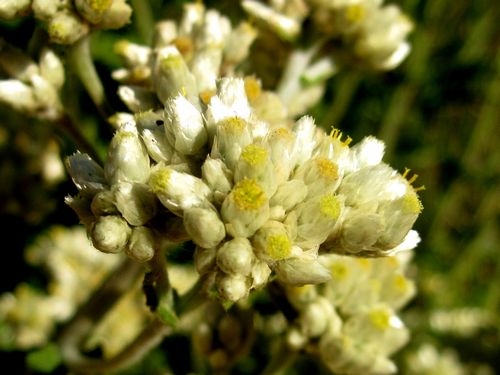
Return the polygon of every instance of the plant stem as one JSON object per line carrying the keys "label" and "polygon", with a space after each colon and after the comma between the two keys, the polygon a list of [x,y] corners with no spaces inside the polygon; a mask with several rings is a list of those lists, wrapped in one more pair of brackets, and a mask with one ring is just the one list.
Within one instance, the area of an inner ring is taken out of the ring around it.
{"label": "plant stem", "polygon": [[131,0],[131,4],[133,9],[134,9],[133,16],[136,22],[134,22],[136,28],[144,43],[149,44],[152,42],[153,32],[154,28],[151,26],[155,24],[153,13],[151,7],[150,1],[138,0]]}
{"label": "plant stem", "polygon": [[[145,328],[137,338],[118,354],[111,358],[102,360],[89,358],[82,356],[78,350],[75,350],[70,353],[72,357],[69,366],[74,373],[101,373],[111,371],[117,371],[125,368],[135,363],[144,357],[147,353],[158,345],[169,332],[171,328],[163,324],[158,318],[154,318],[152,322]],[[72,349],[76,349],[74,346]]]}
{"label": "plant stem", "polygon": [[83,357],[80,352],[79,347],[95,325],[112,306],[129,290],[131,285],[139,278],[143,271],[143,267],[139,264],[127,258],[108,278],[103,284],[101,288],[94,293],[87,302],[67,324],[62,330],[59,335],[58,340],[64,360],[70,368],[80,369],[80,365],[83,365],[89,361]]}
{"label": "plant stem", "polygon": [[90,51],[89,37],[84,37],[73,45],[68,50],[68,61],[78,76],[98,110],[102,117],[107,120],[112,113],[111,108],[106,99],[104,88],[95,68]]}

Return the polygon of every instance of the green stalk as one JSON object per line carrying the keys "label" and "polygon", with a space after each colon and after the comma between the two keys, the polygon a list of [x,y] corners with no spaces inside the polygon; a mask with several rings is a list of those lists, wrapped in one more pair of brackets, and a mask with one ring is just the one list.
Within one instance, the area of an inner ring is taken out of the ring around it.
{"label": "green stalk", "polygon": [[95,66],[91,55],[89,37],[85,37],[80,40],[68,48],[68,62],[71,66],[77,75],[103,118],[107,120],[111,116],[112,112],[111,108],[106,98],[104,88],[95,68]]}

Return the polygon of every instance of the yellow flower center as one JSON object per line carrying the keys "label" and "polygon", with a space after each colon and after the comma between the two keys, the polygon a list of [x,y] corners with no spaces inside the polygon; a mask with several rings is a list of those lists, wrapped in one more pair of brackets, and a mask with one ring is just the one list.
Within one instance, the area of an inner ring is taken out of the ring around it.
{"label": "yellow flower center", "polygon": [[346,17],[348,21],[353,23],[362,21],[365,16],[365,10],[363,6],[359,4],[353,4],[355,5],[348,6],[346,12]]}
{"label": "yellow flower center", "polygon": [[99,13],[104,13],[110,6],[112,2],[112,0],[90,0],[89,4],[91,9]]}
{"label": "yellow flower center", "polygon": [[289,257],[291,252],[291,243],[289,238],[285,235],[276,235],[274,236],[269,236],[267,240],[267,245],[266,249],[267,253],[272,259],[276,260],[280,260],[285,259]]}
{"label": "yellow flower center", "polygon": [[163,168],[157,170],[151,174],[149,181],[149,185],[151,189],[155,194],[166,191],[171,174],[171,170],[167,168]]}
{"label": "yellow flower center", "polygon": [[349,273],[349,270],[344,263],[334,263],[330,268],[331,274],[333,279],[340,280],[344,280],[348,277]]}
{"label": "yellow flower center", "polygon": [[423,211],[423,206],[418,197],[416,193],[412,190],[411,190],[403,196],[403,211],[406,213],[419,214]]}
{"label": "yellow flower center", "polygon": [[374,326],[379,329],[382,330],[389,328],[390,324],[390,316],[389,312],[383,309],[378,309],[370,312],[369,315],[371,321]]}
{"label": "yellow flower center", "polygon": [[242,133],[246,126],[246,122],[242,119],[238,117],[231,117],[227,118],[222,121],[221,125],[224,129],[225,130],[232,133]]}
{"label": "yellow flower center", "polygon": [[241,157],[245,162],[254,167],[261,165],[265,162],[268,156],[268,151],[264,148],[260,146],[254,144],[250,144],[244,148],[241,154]]}
{"label": "yellow flower center", "polygon": [[262,207],[266,203],[267,199],[266,195],[262,189],[256,181],[251,179],[245,179],[236,184],[231,194],[236,205],[240,210],[250,211],[251,210],[256,210]]}
{"label": "yellow flower center", "polygon": [[321,176],[327,180],[328,180],[332,181],[337,179],[338,177],[338,166],[330,160],[325,158],[317,158],[316,160],[315,158],[315,163],[318,169]]}
{"label": "yellow flower center", "polygon": [[260,96],[261,92],[261,85],[259,81],[253,77],[245,77],[244,82],[244,84],[245,92],[249,101],[251,102],[258,98]]}
{"label": "yellow flower center", "polygon": [[325,216],[331,219],[335,220],[339,217],[341,209],[340,203],[334,194],[328,194],[323,196],[320,200],[320,212]]}

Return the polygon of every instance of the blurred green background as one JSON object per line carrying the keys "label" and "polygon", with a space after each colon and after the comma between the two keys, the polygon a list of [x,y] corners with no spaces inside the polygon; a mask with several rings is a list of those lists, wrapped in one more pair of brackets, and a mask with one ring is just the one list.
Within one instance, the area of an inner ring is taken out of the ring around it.
{"label": "blurred green background", "polygon": [[[402,316],[413,332],[413,339],[398,359],[424,342],[432,342],[439,348],[452,347],[469,367],[469,373],[481,374],[481,364],[487,364],[491,370],[500,369],[500,225],[500,8],[497,0],[404,0],[397,2],[415,21],[415,29],[410,38],[412,49],[406,61],[394,71],[386,73],[342,71],[330,81],[323,101],[311,111],[319,124],[329,128],[334,124],[358,142],[364,135],[373,134],[385,141],[387,146],[386,161],[402,172],[406,166],[420,176],[416,184],[427,188],[420,194],[425,208],[416,225],[423,240],[415,251],[415,267],[411,270],[418,283],[418,294]],[[63,203],[64,196],[75,191],[68,179],[51,185],[43,183],[39,169],[40,145],[56,137],[62,156],[70,155],[76,148],[66,135],[49,124],[30,119],[0,106],[0,226],[3,258],[0,264],[1,292],[12,290],[22,279],[41,286],[46,282],[43,272],[25,265],[22,250],[43,230],[54,224],[77,225],[76,216]],[[117,111],[125,108],[116,99],[116,84],[109,78],[111,70],[121,65],[112,50],[114,42],[124,37],[141,43],[152,35],[147,20],[178,16],[183,1],[150,0],[150,13],[142,0],[131,1],[141,14],[140,20],[119,31],[97,33],[92,38],[92,48],[98,70],[105,84],[111,103]],[[94,113],[93,105],[76,79],[68,74],[66,96],[79,103],[79,120],[86,136],[99,146],[102,155],[111,135]],[[16,21],[0,23],[0,36],[22,49],[26,49],[36,24],[30,17]],[[465,323],[474,327],[465,334],[459,329],[457,319],[465,310],[477,313]],[[22,371],[23,352],[11,352],[6,355]],[[236,2],[204,1],[208,5],[221,9]],[[435,318],[440,313],[449,320]],[[474,316],[486,317],[484,321]]]}

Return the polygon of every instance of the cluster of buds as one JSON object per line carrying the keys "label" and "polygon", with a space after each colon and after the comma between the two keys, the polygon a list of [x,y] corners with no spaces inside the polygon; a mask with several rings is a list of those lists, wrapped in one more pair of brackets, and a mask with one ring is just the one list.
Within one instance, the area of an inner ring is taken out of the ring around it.
{"label": "cluster of buds", "polygon": [[12,78],[0,81],[0,102],[5,104],[20,112],[42,119],[55,120],[62,116],[63,109],[59,93],[64,83],[65,77],[63,64],[58,55],[50,49],[45,48],[41,51],[38,64],[32,60],[21,51],[10,46],[0,39],[0,68]]}
{"label": "cluster of buds", "polygon": [[395,365],[388,357],[401,348],[408,341],[409,333],[397,314],[397,310],[404,306],[415,293],[414,283],[405,276],[405,269],[409,259],[407,252],[399,255],[375,259],[365,259],[335,255],[326,256],[322,262],[330,269],[333,279],[320,287],[308,286],[287,288],[287,298],[298,313],[297,317],[287,330],[287,345],[295,350],[301,349],[319,356],[325,365],[334,373],[349,374],[390,374],[396,371]]}
{"label": "cluster of buds", "polygon": [[[383,143],[370,136],[350,149],[350,139],[342,141],[341,132],[334,131],[329,135],[316,127],[312,118],[306,116],[295,122],[285,121],[268,122],[258,116],[251,105],[252,96],[258,95],[254,81],[237,78],[223,78],[217,82],[217,91],[206,104],[186,89],[166,97],[164,111],[138,113],[123,124],[112,139],[104,170],[85,155],[77,154],[68,159],[69,170],[81,194],[67,200],[88,227],[95,247],[106,252],[118,252],[124,250],[136,260],[148,260],[155,254],[155,239],[167,236],[165,219],[175,215],[182,220],[183,229],[197,246],[194,259],[198,271],[205,279],[208,288],[224,301],[237,301],[247,296],[250,290],[265,285],[272,271],[286,284],[315,284],[330,280],[330,271],[318,261],[320,253],[344,253],[373,257],[388,255],[404,248],[414,248],[419,237],[411,228],[422,208],[417,193],[409,181],[381,161],[383,154]],[[174,69],[165,72],[164,80],[183,79]]]}
{"label": "cluster of buds", "polygon": [[[320,253],[334,253],[373,257],[383,256],[416,246],[419,237],[411,228],[421,210],[421,203],[411,182],[381,161],[385,149],[382,142],[370,136],[350,149],[350,137],[342,141],[342,133],[334,129],[329,135],[316,126],[313,119],[306,116],[295,122],[287,117],[286,108],[275,94],[263,91],[256,78],[220,77],[224,66],[227,40],[242,38],[250,42],[251,38],[238,28],[232,33],[227,19],[197,4],[187,6],[180,24],[164,23],[155,39],[163,41],[153,50],[129,44],[120,46],[125,56],[134,57],[146,65],[131,65],[122,75],[123,80],[132,79],[140,66],[145,73],[142,87],[126,86],[121,87],[122,96],[135,115],[122,113],[116,116],[118,129],[110,145],[104,169],[82,153],[68,158],[69,171],[80,193],[66,200],[86,225],[95,247],[104,252],[116,253],[124,251],[133,259],[143,262],[152,258],[163,240],[174,242],[190,239],[197,245],[194,263],[208,290],[224,302],[234,302],[246,297],[251,290],[264,286],[273,272],[285,284],[297,285],[322,283],[330,279],[330,271],[319,261]],[[139,89],[149,91],[150,96],[136,95]],[[157,103],[148,112],[152,96]]]}
{"label": "cluster of buds", "polygon": [[31,8],[35,18],[43,23],[46,28],[52,42],[60,44],[73,44],[94,29],[115,29],[120,28],[129,22],[131,16],[132,10],[125,0],[7,0],[0,3],[0,18],[11,19],[28,13]]}
{"label": "cluster of buds", "polygon": [[262,21],[284,39],[295,39],[300,35],[302,22],[309,18],[314,26],[313,33],[317,38],[327,40],[334,43],[332,54],[336,60],[347,60],[350,64],[354,63],[378,70],[390,70],[399,65],[409,53],[410,47],[406,39],[413,26],[412,22],[401,11],[396,5],[382,5],[383,0],[294,0],[272,1],[269,6],[254,0],[243,0],[243,7],[249,14]]}
{"label": "cluster of buds", "polygon": [[123,84],[117,92],[132,112],[136,112],[162,108],[167,100],[182,90],[195,106],[200,98],[206,102],[214,92],[218,78],[235,74],[235,69],[248,55],[250,46],[257,35],[250,23],[242,22],[233,28],[228,18],[213,10],[208,10],[200,3],[193,4],[189,3],[184,5],[184,12],[179,24],[172,21],[163,21],[156,24],[153,46],[149,47],[140,45],[124,40],[116,44],[116,52],[124,59],[125,67],[113,72],[113,78]]}
{"label": "cluster of buds", "polygon": [[23,349],[28,349],[45,344],[53,331],[57,323],[64,321],[71,317],[77,308],[103,280],[110,270],[118,264],[119,259],[96,252],[89,243],[83,228],[73,228],[53,227],[48,233],[38,238],[30,248],[25,252],[26,261],[33,266],[43,267],[48,273],[50,280],[47,293],[38,290],[26,284],[20,284],[13,293],[5,293],[0,296],[0,318],[4,331],[0,341],[0,347],[5,348],[17,347]]}

